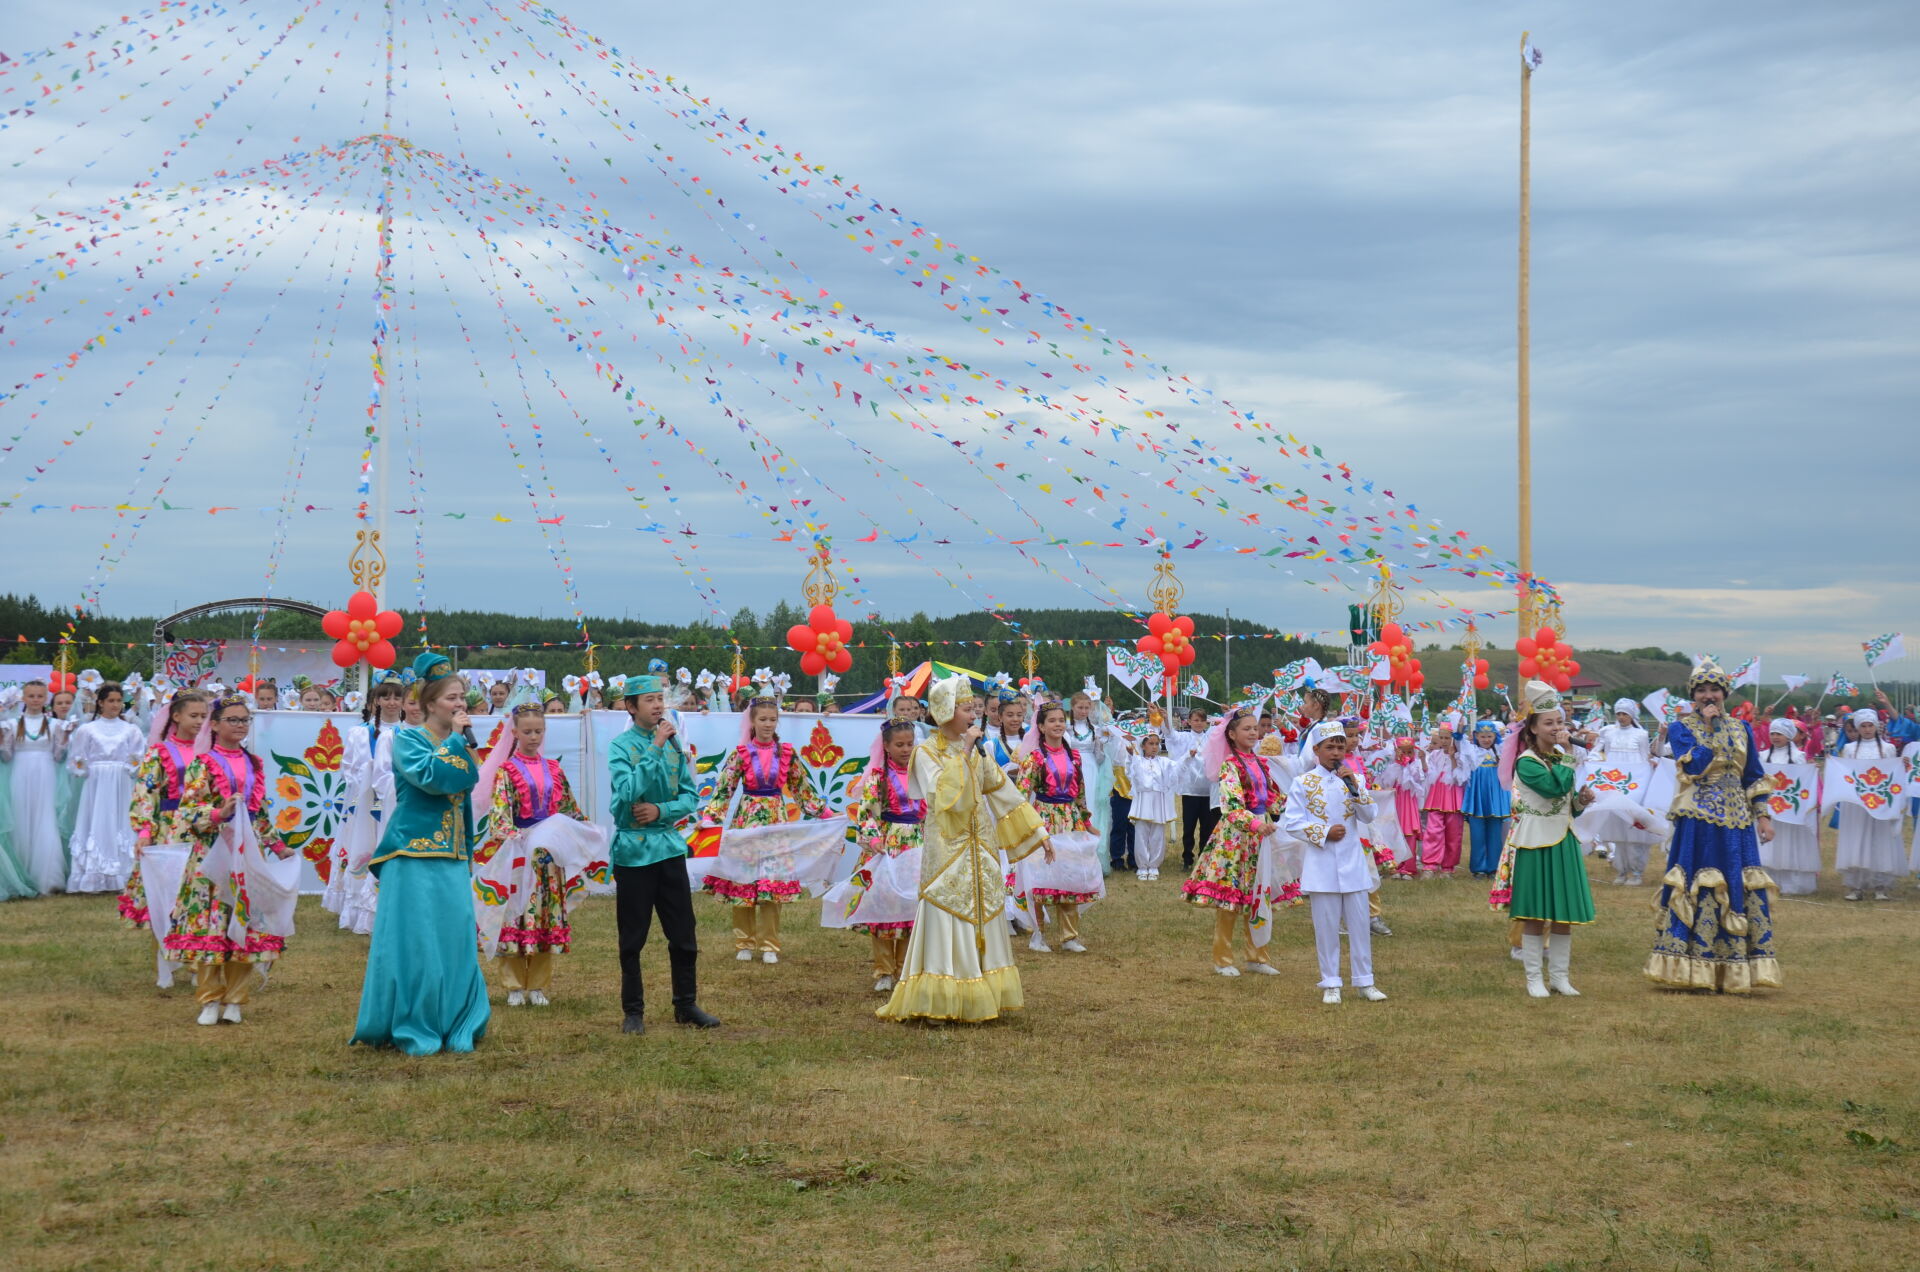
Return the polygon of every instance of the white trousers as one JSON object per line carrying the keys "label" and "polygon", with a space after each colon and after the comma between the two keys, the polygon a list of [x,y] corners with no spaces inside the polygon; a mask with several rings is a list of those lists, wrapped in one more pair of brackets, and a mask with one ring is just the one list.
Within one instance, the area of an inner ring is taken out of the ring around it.
{"label": "white trousers", "polygon": [[1314,892],[1309,894],[1320,974],[1319,988],[1341,988],[1342,982],[1339,972],[1340,932],[1343,922],[1347,933],[1351,983],[1356,987],[1373,986],[1368,891],[1343,893]]}
{"label": "white trousers", "polygon": [[1630,875],[1642,875],[1647,867],[1650,855],[1651,844],[1623,844],[1613,845],[1613,861],[1617,877],[1623,878]]}
{"label": "white trousers", "polygon": [[1153,870],[1161,867],[1166,855],[1166,824],[1134,820],[1134,854],[1138,870]]}

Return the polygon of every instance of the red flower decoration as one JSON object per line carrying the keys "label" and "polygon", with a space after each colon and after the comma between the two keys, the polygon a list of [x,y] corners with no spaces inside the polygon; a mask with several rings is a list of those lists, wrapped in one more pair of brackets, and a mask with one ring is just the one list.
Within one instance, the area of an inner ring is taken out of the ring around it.
{"label": "red flower decoration", "polygon": [[818,676],[828,671],[842,675],[851,667],[852,656],[845,644],[851,640],[852,626],[848,621],[838,619],[830,605],[819,605],[810,610],[807,623],[792,626],[787,634],[790,647],[801,656],[801,669],[804,674]]}
{"label": "red flower decoration", "polygon": [[391,641],[404,628],[404,620],[398,612],[380,610],[373,594],[364,591],[354,593],[345,611],[330,611],[323,617],[322,626],[326,635],[337,640],[330,657],[337,666],[347,668],[364,659],[376,669],[391,668],[396,658],[396,650]]}
{"label": "red flower decoration", "polygon": [[1411,636],[1396,623],[1389,623],[1381,629],[1380,639],[1370,644],[1368,650],[1377,657],[1387,657],[1389,664],[1388,684],[1416,692],[1425,685],[1421,661],[1412,655]]}
{"label": "red flower decoration", "polygon": [[1551,628],[1543,627],[1532,637],[1522,637],[1515,645],[1520,658],[1518,669],[1521,676],[1538,678],[1562,692],[1569,690],[1572,678],[1580,673],[1580,664],[1572,658],[1573,650]]}
{"label": "red flower decoration", "polygon": [[47,678],[47,684],[50,696],[63,692],[77,692],[77,679],[75,674],[52,671]]}

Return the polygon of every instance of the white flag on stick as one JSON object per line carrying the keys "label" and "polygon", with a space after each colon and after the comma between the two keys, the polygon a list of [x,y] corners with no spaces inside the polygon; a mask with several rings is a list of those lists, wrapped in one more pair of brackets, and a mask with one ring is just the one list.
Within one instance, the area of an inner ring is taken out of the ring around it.
{"label": "white flag on stick", "polygon": [[1760,656],[1755,656],[1744,663],[1733,673],[1732,684],[1735,689],[1759,685],[1762,661]]}
{"label": "white flag on stick", "polygon": [[1900,632],[1882,635],[1862,643],[1863,651],[1867,664],[1870,668],[1904,657],[1903,637]]}

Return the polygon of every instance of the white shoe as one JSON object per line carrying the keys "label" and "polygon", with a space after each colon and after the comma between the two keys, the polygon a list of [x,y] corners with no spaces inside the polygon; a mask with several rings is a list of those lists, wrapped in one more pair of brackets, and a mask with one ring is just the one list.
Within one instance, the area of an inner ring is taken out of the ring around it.
{"label": "white shoe", "polygon": [[769,950],[761,953],[761,960],[764,964],[771,965],[778,964],[780,960],[777,952]]}
{"label": "white shoe", "polygon": [[221,1013],[222,1022],[238,1024],[243,1022],[242,1007],[238,1004],[226,1004]]}
{"label": "white shoe", "polygon": [[1147,881],[1149,874],[1148,870],[1140,869],[1135,871],[1137,880],[1142,882]]}
{"label": "white shoe", "polygon": [[531,1005],[537,1007],[546,1007],[551,1005],[548,997],[543,991],[533,990],[528,992],[528,1000]]}
{"label": "white shoe", "polygon": [[1568,978],[1571,938],[1571,933],[1555,933],[1548,935],[1546,942],[1548,981],[1551,992],[1567,996],[1580,996],[1578,991],[1572,986]]}
{"label": "white shoe", "polygon": [[1087,952],[1087,948],[1076,938],[1064,942],[1062,948],[1065,952],[1082,953]]}
{"label": "white shoe", "polygon": [[1237,977],[1241,974],[1239,968],[1230,965],[1228,966],[1219,966],[1214,969],[1216,974],[1227,977]]}
{"label": "white shoe", "polygon": [[1526,989],[1529,996],[1535,998],[1546,998],[1551,996],[1543,978],[1544,940],[1540,934],[1522,934],[1521,952],[1526,978]]}
{"label": "white shoe", "polygon": [[1337,988],[1328,988],[1323,991],[1322,1002],[1326,1005],[1338,1005],[1341,1001],[1341,989]]}
{"label": "white shoe", "polygon": [[1379,1002],[1386,1001],[1388,996],[1376,986],[1370,985],[1359,988],[1359,992],[1364,999],[1371,1002]]}
{"label": "white shoe", "polygon": [[1279,975],[1279,970],[1270,964],[1254,962],[1250,962],[1244,965],[1247,971],[1263,975]]}
{"label": "white shoe", "polygon": [[1517,947],[1510,947],[1510,958],[1515,961],[1523,961],[1524,957],[1521,948]]}
{"label": "white shoe", "polygon": [[221,1003],[208,1003],[202,1007],[197,1018],[197,1023],[203,1026],[210,1026],[220,1024],[221,1008]]}
{"label": "white shoe", "polygon": [[754,951],[747,949],[743,949],[736,952],[736,961],[751,962],[754,960]]}
{"label": "white shoe", "polygon": [[526,999],[525,993],[520,990],[513,990],[508,993],[505,1004],[510,1007],[519,1007],[525,1005]]}
{"label": "white shoe", "polygon": [[1394,934],[1381,916],[1371,916],[1369,923],[1369,929],[1372,934],[1384,937],[1390,937]]}
{"label": "white shoe", "polygon": [[1047,944],[1041,931],[1035,930],[1027,946],[1032,952],[1047,953],[1052,952],[1048,944]]}
{"label": "white shoe", "polygon": [[1861,891],[1854,890],[1846,893],[1844,899],[1848,901],[1855,902],[1861,901],[1863,898]]}
{"label": "white shoe", "polygon": [[894,977],[884,975],[877,978],[873,986],[875,993],[891,993],[896,983]]}
{"label": "white shoe", "polygon": [[1873,899],[1877,901],[1889,901],[1892,899],[1887,891],[1881,890],[1876,890],[1873,895]]}

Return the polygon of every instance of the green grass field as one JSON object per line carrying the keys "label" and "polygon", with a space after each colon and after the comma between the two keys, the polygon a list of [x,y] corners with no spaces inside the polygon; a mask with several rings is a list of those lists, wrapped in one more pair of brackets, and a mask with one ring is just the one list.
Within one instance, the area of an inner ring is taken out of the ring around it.
{"label": "green grass field", "polygon": [[1086,917],[1087,956],[1019,954],[1029,1009],[1010,1021],[979,1027],[904,1027],[875,1021],[862,937],[817,929],[806,906],[789,918],[788,960],[777,968],[731,961],[720,909],[703,904],[703,1001],[727,1026],[703,1035],[666,1024],[664,962],[650,950],[655,1019],[644,1040],[619,1034],[611,903],[587,901],[550,1010],[501,1008],[478,1054],[417,1059],[347,1048],[366,944],[303,900],[300,934],[244,1025],[198,1028],[187,989],[154,990],[149,945],[116,925],[110,898],[57,898],[0,908],[0,979],[10,1020],[0,1039],[0,1250],[9,1269],[447,1268],[904,1269],[1909,1269],[1920,1266],[1920,904],[1846,905],[1832,886],[1776,912],[1787,988],[1746,999],[1663,993],[1638,975],[1651,932],[1650,893],[1598,883],[1599,923],[1576,938],[1573,973],[1583,999],[1530,1001],[1477,882],[1388,883],[1385,900],[1396,935],[1375,945],[1386,1004],[1319,1005],[1305,908],[1284,915],[1274,948],[1282,977],[1223,979],[1209,973],[1207,917],[1178,903],[1175,872],[1153,886],[1125,877]]}

